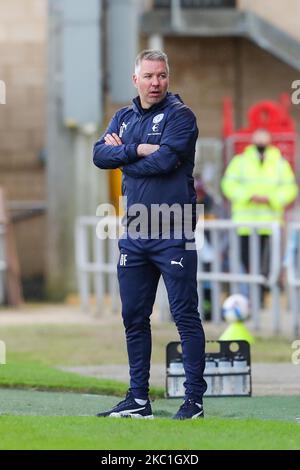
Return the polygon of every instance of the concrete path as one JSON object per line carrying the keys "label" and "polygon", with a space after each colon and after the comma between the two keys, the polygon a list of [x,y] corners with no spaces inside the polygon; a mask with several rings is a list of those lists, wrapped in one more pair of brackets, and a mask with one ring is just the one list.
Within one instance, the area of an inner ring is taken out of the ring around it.
{"label": "concrete path", "polygon": [[[299,394],[299,410],[300,408],[300,365],[286,364],[274,364],[258,363],[252,365],[252,380],[253,396],[295,395]],[[127,383],[129,379],[127,367],[123,365],[103,365],[101,366],[60,367],[64,370],[75,372],[84,375],[100,378],[108,378],[118,380]],[[165,387],[165,375],[166,373],[164,364],[153,364],[151,370],[151,385]]]}

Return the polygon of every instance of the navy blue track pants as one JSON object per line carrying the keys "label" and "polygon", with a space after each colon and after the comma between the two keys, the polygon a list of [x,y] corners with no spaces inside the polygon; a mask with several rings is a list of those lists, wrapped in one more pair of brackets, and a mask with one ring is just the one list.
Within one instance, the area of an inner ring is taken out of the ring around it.
{"label": "navy blue track pants", "polygon": [[185,385],[186,397],[202,402],[202,397],[206,389],[206,383],[203,377],[205,365],[205,337],[198,310],[198,301],[196,277],[197,265],[197,254],[195,250],[186,250],[184,240],[142,240],[122,239],[119,241],[120,255],[118,266],[118,275],[122,305],[122,316],[125,329],[130,372],[130,388],[135,398],[147,399],[149,390],[150,363],[151,355],[151,338],[150,319],[160,276],[162,275],[168,294],[170,309],[181,339],[184,366],[186,378]]}

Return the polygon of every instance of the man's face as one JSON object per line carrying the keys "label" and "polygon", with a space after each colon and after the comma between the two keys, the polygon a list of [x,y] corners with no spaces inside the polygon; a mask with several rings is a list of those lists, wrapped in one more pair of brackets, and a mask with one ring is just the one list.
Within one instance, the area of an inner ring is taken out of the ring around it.
{"label": "man's face", "polygon": [[254,145],[268,147],[266,146],[270,145],[272,140],[271,135],[268,131],[262,130],[257,130],[253,135],[252,141]]}
{"label": "man's face", "polygon": [[153,105],[163,100],[167,93],[169,84],[169,78],[165,62],[158,60],[142,60],[139,71],[138,73],[133,75],[133,81],[140,97],[142,108],[147,109]]}

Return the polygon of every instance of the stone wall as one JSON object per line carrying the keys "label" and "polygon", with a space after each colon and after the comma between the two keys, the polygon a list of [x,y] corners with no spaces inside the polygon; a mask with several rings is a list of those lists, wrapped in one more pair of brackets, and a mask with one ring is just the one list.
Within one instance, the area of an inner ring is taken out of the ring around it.
{"label": "stone wall", "polygon": [[[45,146],[46,71],[47,0],[1,0],[0,29],[0,79],[6,82],[6,105],[0,105],[0,184],[5,188],[9,201],[45,200],[45,169],[40,157],[42,150]],[[15,224],[16,236],[23,277],[35,276],[44,272],[44,265],[45,216],[41,215]]]}

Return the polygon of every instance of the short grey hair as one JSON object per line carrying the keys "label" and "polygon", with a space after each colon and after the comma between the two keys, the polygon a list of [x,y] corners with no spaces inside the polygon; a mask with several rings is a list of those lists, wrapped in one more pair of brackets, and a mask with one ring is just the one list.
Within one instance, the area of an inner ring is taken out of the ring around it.
{"label": "short grey hair", "polygon": [[135,73],[137,74],[139,71],[141,63],[143,60],[156,61],[162,61],[166,64],[166,68],[169,75],[169,70],[168,57],[165,53],[159,50],[151,49],[145,49],[138,54],[135,61]]}

